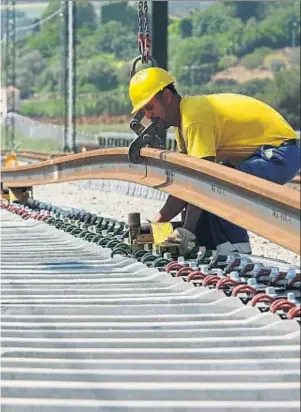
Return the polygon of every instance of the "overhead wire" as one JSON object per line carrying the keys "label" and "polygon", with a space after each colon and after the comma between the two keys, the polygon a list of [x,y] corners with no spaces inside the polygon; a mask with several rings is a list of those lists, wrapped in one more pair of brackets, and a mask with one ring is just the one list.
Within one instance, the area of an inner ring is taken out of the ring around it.
{"label": "overhead wire", "polygon": [[30,25],[26,26],[16,27],[16,31],[19,31],[32,29],[43,24],[51,19],[62,12],[62,9],[60,8],[52,13],[46,17]]}

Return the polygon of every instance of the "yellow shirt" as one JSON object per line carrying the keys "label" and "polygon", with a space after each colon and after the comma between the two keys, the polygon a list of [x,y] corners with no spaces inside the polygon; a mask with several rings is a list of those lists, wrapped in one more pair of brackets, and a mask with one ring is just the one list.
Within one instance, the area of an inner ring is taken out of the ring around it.
{"label": "yellow shirt", "polygon": [[215,156],[217,161],[224,160],[229,160],[235,165],[255,152],[258,147],[266,144],[278,146],[285,140],[297,137],[296,133],[280,114],[271,107],[260,101],[244,95],[227,93],[199,96],[191,96],[183,97],[180,104],[181,122],[181,128],[175,128],[176,138],[179,151],[198,158]]}

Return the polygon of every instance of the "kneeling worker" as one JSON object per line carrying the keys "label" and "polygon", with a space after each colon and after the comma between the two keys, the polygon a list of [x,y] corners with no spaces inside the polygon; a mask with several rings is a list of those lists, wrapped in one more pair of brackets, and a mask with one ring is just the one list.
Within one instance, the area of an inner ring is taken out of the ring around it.
{"label": "kneeling worker", "polygon": [[[279,113],[265,103],[244,95],[228,93],[181,97],[177,92],[174,85],[175,79],[166,71],[160,68],[152,67],[137,72],[131,79],[129,90],[130,98],[134,107],[132,113],[142,109],[149,120],[163,122],[165,129],[175,126],[175,135],[179,152],[211,161],[229,163],[238,170],[280,184],[285,184],[296,176],[300,167],[300,148],[297,142],[297,134]],[[194,242],[225,255],[232,252],[252,253],[247,231],[219,217],[179,199],[169,196],[165,204],[153,221],[156,222],[168,222],[176,216],[186,207],[185,219],[182,227],[175,229],[169,240],[180,244],[181,253],[185,255],[189,250],[189,244]]]}

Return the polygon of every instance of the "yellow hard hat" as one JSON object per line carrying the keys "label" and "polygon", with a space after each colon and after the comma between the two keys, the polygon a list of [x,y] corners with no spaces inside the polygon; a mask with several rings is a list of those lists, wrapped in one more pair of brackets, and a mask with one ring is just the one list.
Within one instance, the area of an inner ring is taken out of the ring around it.
{"label": "yellow hard hat", "polygon": [[167,86],[175,82],[175,78],[169,74],[166,70],[156,67],[149,67],[138,72],[133,76],[130,82],[129,91],[130,98],[133,106],[132,114],[138,111],[152,99],[158,92],[162,90]]}

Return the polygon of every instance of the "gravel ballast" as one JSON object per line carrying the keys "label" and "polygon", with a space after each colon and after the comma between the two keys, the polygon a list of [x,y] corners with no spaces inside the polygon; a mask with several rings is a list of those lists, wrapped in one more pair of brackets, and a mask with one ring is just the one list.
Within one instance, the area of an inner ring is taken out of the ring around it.
{"label": "gravel ballast", "polygon": [[[151,220],[164,204],[164,200],[153,199],[130,196],[123,193],[106,192],[88,189],[87,182],[81,183],[78,182],[74,183],[62,183],[34,187],[34,198],[41,201],[48,202],[60,207],[83,209],[91,213],[124,221],[127,221],[128,213],[136,212],[140,212],[142,221]],[[257,235],[249,232],[253,254],[283,260],[291,264],[300,266],[300,256]]]}

